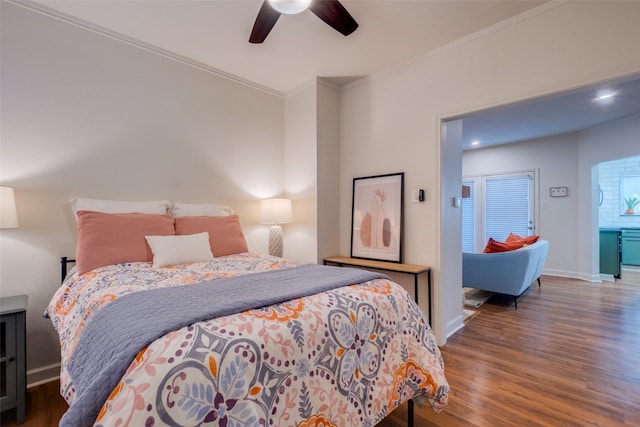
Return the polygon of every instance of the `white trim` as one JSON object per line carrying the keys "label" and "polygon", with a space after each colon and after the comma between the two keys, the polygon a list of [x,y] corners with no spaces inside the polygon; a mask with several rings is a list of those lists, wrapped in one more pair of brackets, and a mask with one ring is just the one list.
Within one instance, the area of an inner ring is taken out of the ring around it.
{"label": "white trim", "polygon": [[24,0],[5,0],[6,2],[61,21],[123,43],[161,56],[166,58],[217,76],[243,85],[261,91],[283,98],[285,96],[282,92],[269,88],[243,78],[173,52],[124,35],[93,23],[71,16],[50,8],[42,4]]}
{"label": "white trim", "polygon": [[464,328],[464,316],[465,315],[461,314],[447,324],[447,333],[446,337],[447,339],[453,335],[460,330]]}
{"label": "white trim", "polygon": [[[589,282],[596,283],[602,282],[602,278],[599,274],[595,275],[588,275],[573,271],[543,269],[541,274],[543,275],[568,278],[581,280]],[[544,281],[542,281],[542,285],[544,285]]]}
{"label": "white trim", "polygon": [[600,275],[601,281],[606,282],[615,282],[616,279],[615,279],[614,275],[601,273]]}
{"label": "white trim", "polygon": [[53,364],[29,370],[26,372],[27,378],[27,388],[31,388],[40,385],[48,383],[59,379],[60,373],[61,364],[58,363]]}
{"label": "white trim", "polygon": [[313,78],[301,84],[281,95],[284,98],[286,98],[296,94],[297,93],[306,89],[311,86],[319,84],[323,84],[326,86],[330,86],[330,82],[323,81],[319,78]]}

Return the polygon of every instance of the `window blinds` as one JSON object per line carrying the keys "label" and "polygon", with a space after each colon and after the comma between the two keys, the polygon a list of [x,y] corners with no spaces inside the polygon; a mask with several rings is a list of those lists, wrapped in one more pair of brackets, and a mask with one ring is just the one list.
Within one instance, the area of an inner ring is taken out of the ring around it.
{"label": "window blinds", "polygon": [[533,225],[531,212],[532,208],[532,197],[533,177],[529,174],[484,178],[484,197],[485,239],[491,238],[502,242],[510,233],[526,236],[532,234]]}

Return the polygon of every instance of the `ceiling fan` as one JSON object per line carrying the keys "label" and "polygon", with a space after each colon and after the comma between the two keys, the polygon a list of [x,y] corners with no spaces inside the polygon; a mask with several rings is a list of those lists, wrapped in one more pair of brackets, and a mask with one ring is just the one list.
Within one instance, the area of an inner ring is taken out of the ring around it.
{"label": "ceiling fan", "polygon": [[327,24],[347,37],[358,28],[358,24],[341,3],[337,0],[265,0],[262,5],[255,21],[249,40],[250,43],[262,43],[264,41],[282,13],[287,14],[297,14],[309,9]]}

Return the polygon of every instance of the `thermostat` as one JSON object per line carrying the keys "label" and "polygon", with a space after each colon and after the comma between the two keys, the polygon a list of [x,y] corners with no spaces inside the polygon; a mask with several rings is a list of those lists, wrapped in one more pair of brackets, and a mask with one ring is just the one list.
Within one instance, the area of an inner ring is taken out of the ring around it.
{"label": "thermostat", "polygon": [[567,197],[568,192],[568,188],[566,186],[562,187],[550,187],[550,197]]}

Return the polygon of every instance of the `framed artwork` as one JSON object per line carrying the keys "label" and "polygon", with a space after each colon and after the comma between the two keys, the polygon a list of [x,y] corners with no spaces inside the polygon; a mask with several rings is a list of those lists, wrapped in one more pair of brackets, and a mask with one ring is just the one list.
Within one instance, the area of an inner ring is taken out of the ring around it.
{"label": "framed artwork", "polygon": [[403,210],[404,190],[404,173],[390,174],[358,178],[354,178],[353,184],[351,243],[351,257],[402,263]]}

